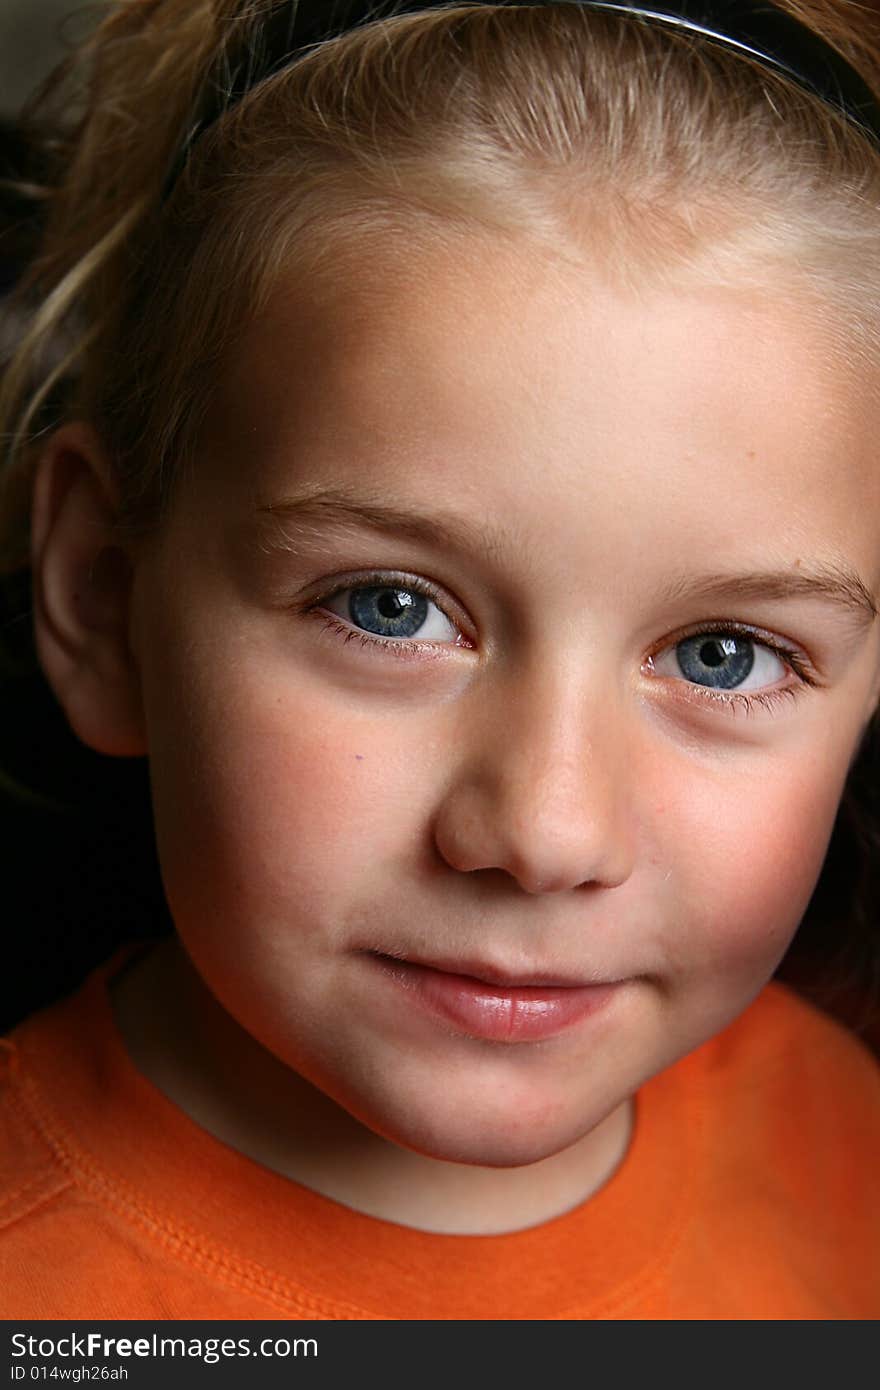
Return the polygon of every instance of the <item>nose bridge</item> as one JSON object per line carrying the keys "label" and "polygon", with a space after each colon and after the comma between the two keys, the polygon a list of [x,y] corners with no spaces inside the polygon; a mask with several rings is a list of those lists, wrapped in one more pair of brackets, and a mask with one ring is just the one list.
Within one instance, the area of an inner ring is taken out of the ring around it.
{"label": "nose bridge", "polygon": [[589,883],[615,887],[630,875],[634,852],[634,811],[631,794],[631,766],[627,757],[626,711],[606,680],[580,666],[561,669],[557,663],[539,663],[527,674],[521,672],[484,693],[483,715],[469,724],[455,781],[449,789],[438,822],[438,847],[452,865],[464,871],[489,868],[505,870],[528,892],[552,892]]}

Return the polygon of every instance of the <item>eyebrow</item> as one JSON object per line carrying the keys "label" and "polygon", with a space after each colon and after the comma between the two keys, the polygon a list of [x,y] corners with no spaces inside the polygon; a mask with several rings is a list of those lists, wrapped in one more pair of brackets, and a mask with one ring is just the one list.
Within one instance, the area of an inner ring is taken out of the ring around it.
{"label": "eyebrow", "polygon": [[272,549],[291,549],[290,539],[283,534],[288,526],[302,532],[323,526],[362,528],[427,545],[443,545],[450,549],[487,551],[493,554],[518,543],[512,534],[492,523],[477,523],[455,513],[441,510],[428,515],[372,498],[352,495],[340,489],[323,489],[291,498],[284,498],[258,508],[257,516],[267,516],[279,523],[280,536],[272,542]]}
{"label": "eyebrow", "polygon": [[800,565],[797,569],[712,576],[694,581],[683,579],[665,589],[661,594],[662,601],[673,602],[684,598],[700,600],[730,599],[781,601],[807,598],[834,604],[843,609],[861,625],[869,625],[877,617],[878,607],[871,591],[855,571],[843,565]]}
{"label": "eyebrow", "polygon": [[[283,499],[258,507],[257,515],[278,523],[280,534],[269,543],[272,550],[295,550],[295,538],[284,533],[288,526],[301,533],[327,526],[362,528],[423,544],[496,554],[505,549],[522,549],[522,541],[496,523],[474,522],[456,513],[441,510],[428,515],[374,498],[357,496],[342,489],[326,488]],[[842,564],[799,564],[797,569],[723,574],[675,581],[658,595],[661,602],[670,603],[685,600],[750,600],[781,601],[807,598],[837,605],[857,620],[858,626],[873,624],[879,608],[869,588],[854,570]]]}

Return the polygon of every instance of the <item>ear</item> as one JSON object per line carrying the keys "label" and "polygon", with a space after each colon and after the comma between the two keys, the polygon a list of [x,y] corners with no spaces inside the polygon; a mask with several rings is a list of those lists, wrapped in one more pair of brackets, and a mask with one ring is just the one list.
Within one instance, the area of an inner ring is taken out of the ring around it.
{"label": "ear", "polygon": [[36,466],[32,498],[31,547],[35,643],[41,666],[76,735],[94,751],[114,756],[139,756],[148,751],[139,676],[128,641],[133,564],[114,527],[118,511],[118,491],[109,460],[95,432],[83,423],[71,423],[58,430],[49,440]]}

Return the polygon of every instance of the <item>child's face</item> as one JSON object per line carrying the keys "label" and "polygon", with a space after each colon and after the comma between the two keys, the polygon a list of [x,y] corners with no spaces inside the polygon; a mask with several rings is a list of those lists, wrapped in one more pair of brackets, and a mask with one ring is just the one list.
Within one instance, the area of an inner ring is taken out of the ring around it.
{"label": "child's face", "polygon": [[[585,267],[555,264],[531,246],[469,244],[337,267],[337,284],[289,282],[251,330],[213,405],[199,458],[165,530],[136,571],[133,646],[142,675],[160,853],[169,901],[181,938],[209,987],[245,1030],[379,1133],[435,1156],[497,1166],[534,1161],[576,1141],[655,1073],[726,1026],[766,983],[793,935],[818,875],[849,764],[875,701],[879,639],[853,575],[874,592],[880,555],[880,474],[870,396],[825,357],[817,329],[766,299],[655,290],[624,298]],[[327,504],[276,523],[265,508],[306,493],[419,515],[422,529],[375,525]]]}

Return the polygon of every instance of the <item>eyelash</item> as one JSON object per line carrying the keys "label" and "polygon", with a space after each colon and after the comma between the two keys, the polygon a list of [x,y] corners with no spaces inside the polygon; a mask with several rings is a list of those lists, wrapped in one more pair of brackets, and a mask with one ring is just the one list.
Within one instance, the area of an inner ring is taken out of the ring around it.
{"label": "eyelash", "polygon": [[751,714],[759,710],[774,710],[787,701],[795,700],[807,689],[815,688],[820,682],[802,654],[769,634],[741,623],[721,618],[707,620],[677,635],[674,641],[668,640],[647,659],[646,666],[651,664],[655,655],[692,637],[705,634],[743,638],[773,653],[797,677],[797,684],[764,691],[744,692],[715,690],[682,680],[676,683],[683,687],[683,698],[689,702],[713,705],[733,714],[742,713]]}
{"label": "eyelash", "polygon": [[[819,683],[802,655],[769,635],[743,624],[724,619],[712,619],[678,635],[674,642],[667,641],[647,658],[646,665],[650,666],[655,655],[691,637],[703,634],[739,637],[763,647],[779,658],[797,676],[798,684],[773,690],[750,692],[724,692],[684,681],[676,682],[685,688],[687,702],[709,704],[733,714],[738,712],[753,713],[758,709],[773,710],[786,701],[797,699],[805,688],[813,688]],[[338,585],[312,600],[305,611],[322,622],[322,631],[331,631],[346,643],[359,640],[361,646],[377,647],[402,660],[423,660],[425,651],[446,651],[447,645],[401,639],[389,639],[362,632],[321,609],[320,605],[350,590],[372,587],[398,587],[432,600],[450,621],[455,621],[445,610],[443,593],[427,580],[386,572],[377,572],[357,577],[356,581]]]}
{"label": "eyelash", "polygon": [[311,601],[307,610],[312,616],[323,621],[322,631],[331,631],[340,636],[345,644],[360,639],[360,645],[379,648],[399,659],[408,660],[422,660],[425,652],[447,652],[448,644],[411,641],[407,639],[388,639],[361,631],[341,621],[337,616],[321,610],[320,606],[343,593],[369,587],[395,587],[429,598],[454,624],[454,620],[446,611],[443,592],[427,580],[386,572],[360,575],[355,582],[349,581],[323,593]]}

